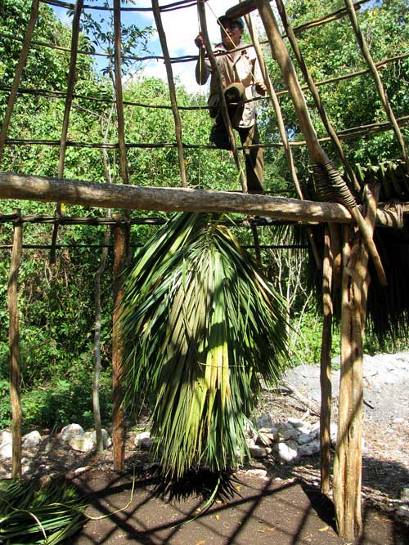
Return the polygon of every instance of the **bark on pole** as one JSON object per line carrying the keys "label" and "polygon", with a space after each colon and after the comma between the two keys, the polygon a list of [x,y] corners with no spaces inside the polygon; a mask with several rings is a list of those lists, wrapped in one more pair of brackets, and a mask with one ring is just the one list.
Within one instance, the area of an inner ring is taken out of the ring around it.
{"label": "bark on pole", "polygon": [[[353,541],[362,531],[361,489],[362,471],[362,430],[363,408],[363,338],[366,313],[367,292],[369,284],[368,261],[368,252],[358,232],[354,228],[344,227],[345,232],[344,241],[342,289],[341,346],[341,369],[339,399],[339,414],[337,443],[334,464],[334,499],[338,530],[341,537]],[[368,213],[366,219],[369,228],[373,229],[376,212],[376,199],[370,194]]]}
{"label": "bark on pole", "polygon": [[129,233],[129,229],[127,225],[119,223],[113,227],[114,241],[113,287],[114,304],[113,317],[112,350],[113,386],[113,435],[112,433],[113,445],[114,471],[123,471],[125,447],[125,434],[124,413],[122,405],[123,399],[123,390],[122,386],[123,368],[124,342],[119,318],[120,308],[123,297],[123,279],[122,274],[126,263]]}
{"label": "bark on pole", "polygon": [[330,491],[330,469],[331,461],[330,444],[331,440],[330,433],[332,392],[331,377],[331,358],[333,309],[332,292],[333,264],[333,247],[328,226],[325,227],[324,247],[323,276],[323,311],[324,315],[322,332],[320,381],[321,387],[320,431],[320,438],[321,488],[322,493],[328,495]]}
{"label": "bark on pole", "polygon": [[9,336],[10,370],[10,396],[12,420],[11,424],[12,440],[12,478],[20,478],[22,473],[21,458],[22,460],[22,437],[21,430],[22,414],[20,394],[21,384],[20,354],[19,347],[19,327],[18,304],[18,276],[22,252],[22,224],[17,222],[14,224],[13,242],[8,287]]}

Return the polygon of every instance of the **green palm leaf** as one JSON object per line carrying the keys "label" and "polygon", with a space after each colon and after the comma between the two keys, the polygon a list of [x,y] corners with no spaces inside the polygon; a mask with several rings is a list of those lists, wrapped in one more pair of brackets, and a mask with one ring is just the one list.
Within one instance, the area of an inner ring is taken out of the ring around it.
{"label": "green palm leaf", "polygon": [[216,472],[237,466],[247,453],[244,431],[245,421],[254,407],[260,390],[260,379],[276,381],[282,372],[286,351],[284,307],[282,300],[257,271],[249,256],[245,254],[229,230],[208,214],[179,214],[158,232],[136,256],[136,265],[127,278],[121,315],[125,341],[125,403],[134,409],[145,400],[152,408],[152,433],[157,438],[154,449],[166,476],[179,478],[189,469],[202,465]]}

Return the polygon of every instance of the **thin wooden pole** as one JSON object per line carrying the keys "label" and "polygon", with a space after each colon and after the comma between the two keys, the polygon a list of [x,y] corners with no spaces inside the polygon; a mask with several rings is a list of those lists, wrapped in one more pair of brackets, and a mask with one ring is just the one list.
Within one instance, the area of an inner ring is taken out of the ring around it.
{"label": "thin wooden pole", "polygon": [[305,79],[323,123],[334,145],[340,159],[356,191],[360,191],[360,187],[356,175],[351,166],[345,154],[341,143],[323,104],[317,87],[311,75],[301,51],[293,29],[288,19],[285,7],[283,0],[276,0],[276,2],[284,28],[294,53]]}
{"label": "thin wooden pole", "polygon": [[[273,11],[269,3],[262,0],[256,0],[260,15],[269,41],[273,56],[277,61],[280,67],[284,81],[289,91],[310,155],[314,163],[322,167],[326,173],[328,166],[332,166],[327,155],[322,148],[318,140],[317,135],[311,121],[306,103],[292,62],[279,30]],[[366,223],[356,204],[355,200],[345,183],[341,191],[344,195],[343,202],[348,208],[351,214],[358,225],[373,260],[379,280],[382,285],[387,285],[386,276],[378,252]],[[342,181],[338,172],[332,168],[333,179]]]}
{"label": "thin wooden pole", "polygon": [[[264,58],[257,33],[253,26],[251,16],[246,13],[245,18],[249,32],[257,57],[262,74],[264,82],[267,88],[268,95],[275,112],[280,136],[286,156],[290,172],[297,194],[300,199],[304,199],[304,197],[299,181],[292,151],[290,146],[280,104],[274,87],[265,64]],[[320,260],[315,240],[311,229],[307,229],[307,234],[317,268],[320,269]]]}
{"label": "thin wooden pole", "polygon": [[[341,334],[341,374],[340,378],[338,432],[334,466],[334,499],[338,530],[341,537],[353,541],[362,531],[361,489],[362,479],[362,431],[363,409],[363,338],[365,325],[367,292],[370,279],[368,271],[368,254],[357,233],[351,229],[345,228],[343,261]],[[376,200],[371,193],[366,220],[370,228],[374,227],[376,211]]]}
{"label": "thin wooden pole", "polygon": [[29,21],[26,30],[20,55],[16,69],[14,78],[9,97],[7,106],[0,133],[0,165],[2,160],[4,147],[11,118],[17,95],[18,87],[19,87],[23,71],[25,67],[30,47],[31,40],[33,32],[38,16],[39,4],[39,0],[32,0],[31,11]]}
{"label": "thin wooden pole", "polygon": [[332,287],[333,269],[333,245],[328,226],[325,227],[324,244],[323,277],[322,291],[323,289],[323,312],[324,316],[323,321],[320,367],[321,398],[320,421],[320,442],[321,448],[320,452],[321,472],[321,492],[328,495],[330,491],[331,439],[330,432],[332,395],[331,374],[332,321],[333,315]]}
{"label": "thin wooden pole", "polygon": [[114,469],[121,472],[123,469],[125,449],[125,429],[123,404],[123,388],[122,384],[123,372],[124,341],[119,317],[120,315],[120,308],[123,297],[123,273],[127,258],[127,252],[129,236],[129,227],[123,224],[116,224],[113,229],[114,241],[113,287],[114,304],[113,315],[112,348],[113,395],[113,431],[112,435],[113,445]]}
{"label": "thin wooden pole", "polygon": [[10,395],[12,419],[11,425],[12,437],[12,478],[20,478],[22,474],[22,435],[21,430],[22,414],[20,394],[21,384],[20,354],[19,345],[19,327],[18,304],[18,277],[21,260],[22,250],[22,224],[17,221],[14,225],[13,242],[8,288],[9,335],[10,367]]}
{"label": "thin wooden pole", "polygon": [[[67,89],[63,122],[60,140],[60,145],[58,169],[58,178],[64,178],[65,158],[69,121],[73,97],[76,78],[76,66],[77,60],[80,25],[80,18],[83,5],[83,0],[77,0],[75,6],[74,15],[72,25],[71,50]],[[56,255],[56,245],[59,225],[57,221],[53,228],[51,246],[50,256],[49,260],[51,264],[55,263]],[[61,203],[57,203],[56,210],[57,217],[61,216],[62,208]]]}
{"label": "thin wooden pole", "polygon": [[216,84],[219,91],[220,99],[220,110],[227,132],[235,163],[240,175],[240,179],[243,193],[247,193],[248,189],[246,176],[241,166],[238,154],[231,122],[226,101],[225,98],[217,63],[213,52],[208,33],[205,8],[205,0],[197,0],[197,8],[200,22],[200,26],[203,37],[206,50],[211,65],[212,73],[212,77],[215,78]]}
{"label": "thin wooden pole", "polygon": [[184,188],[188,185],[187,182],[186,171],[182,138],[182,125],[177,102],[176,91],[168,46],[165,32],[163,27],[159,4],[158,0],[152,0],[152,7],[156,25],[164,57],[164,59],[167,75],[169,92],[172,110],[175,126],[175,132],[178,152],[179,166],[181,177],[181,184]]}
{"label": "thin wooden pole", "polygon": [[122,64],[121,41],[121,0],[114,0],[114,63],[115,67],[114,84],[116,99],[117,118],[118,130],[118,138],[120,161],[120,172],[123,183],[127,184],[129,179],[129,175],[127,157],[127,152],[125,138],[125,128],[122,83]]}
{"label": "thin wooden pole", "polygon": [[346,6],[353,30],[362,53],[369,67],[375,82],[377,90],[387,116],[392,126],[402,151],[402,156],[409,171],[409,157],[407,148],[404,139],[389,101],[388,96],[370,52],[364,36],[360,28],[354,7],[351,0],[344,0]]}

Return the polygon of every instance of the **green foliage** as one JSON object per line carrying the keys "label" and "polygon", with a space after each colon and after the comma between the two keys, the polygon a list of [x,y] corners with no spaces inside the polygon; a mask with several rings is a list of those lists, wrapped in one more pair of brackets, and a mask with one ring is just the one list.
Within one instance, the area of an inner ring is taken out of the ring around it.
{"label": "green foliage", "polygon": [[202,466],[216,472],[236,466],[246,452],[244,423],[255,404],[261,387],[260,380],[277,381],[283,368],[286,351],[286,333],[284,307],[281,298],[256,270],[250,258],[241,249],[236,240],[228,230],[206,214],[180,214],[164,226],[136,256],[136,263],[126,282],[121,317],[125,340],[125,395],[127,406],[136,407],[145,397],[152,410],[152,432],[158,439],[154,454],[159,457],[164,475],[179,478],[190,468]]}
{"label": "green foliage", "polygon": [[85,522],[84,510],[85,506],[79,499],[75,489],[62,481],[53,481],[43,486],[37,482],[29,481],[1,480],[0,485],[0,541],[7,544],[56,545],[63,542],[77,532]]}
{"label": "green foliage", "polygon": [[[26,433],[36,428],[55,431],[72,422],[78,422],[85,428],[93,428],[93,417],[91,401],[91,379],[90,374],[83,373],[82,375],[69,379],[56,379],[49,383],[44,383],[40,386],[23,391],[22,396],[23,428]],[[104,372],[101,379],[100,397],[101,415],[104,423],[108,423],[111,418],[112,403],[111,398],[112,383],[110,373]],[[8,380],[0,380],[0,429],[8,428],[10,424],[10,408],[9,385]]]}

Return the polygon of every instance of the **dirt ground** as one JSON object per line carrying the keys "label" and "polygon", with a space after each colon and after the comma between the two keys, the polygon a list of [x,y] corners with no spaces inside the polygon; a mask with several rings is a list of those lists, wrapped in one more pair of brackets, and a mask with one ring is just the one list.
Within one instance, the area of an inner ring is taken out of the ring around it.
{"label": "dirt ground", "polygon": [[[201,511],[204,505],[203,499],[195,494],[184,497],[164,498],[157,493],[155,481],[139,480],[132,492],[132,480],[129,476],[122,478],[112,473],[92,471],[75,480],[77,485],[86,496],[90,506],[87,512],[94,520],[89,520],[72,545],[125,545],[129,543],[148,545],[288,545],[344,545],[348,543],[338,537],[334,529],[333,505],[319,494],[318,489],[299,479],[276,480],[272,477],[265,479],[250,476],[239,471],[235,485],[237,492],[227,501],[217,501],[210,509]],[[360,545],[407,545],[409,541],[408,528],[367,504],[364,509],[364,533],[356,543]]]}
{"label": "dirt ground", "polygon": [[[110,452],[105,455],[105,460],[87,460],[92,469],[74,477],[74,481],[90,504],[88,514],[99,520],[89,520],[72,545],[125,545],[129,543],[152,545],[304,545],[343,545],[348,544],[336,535],[332,502],[319,493],[319,456],[304,458],[293,464],[281,464],[271,459],[256,461],[236,474],[236,493],[227,500],[216,502],[208,511],[202,512],[205,501],[199,493],[200,485],[193,486],[194,492],[163,496],[155,479],[144,478],[144,473],[149,466],[145,453],[135,451],[130,441],[127,452],[127,475],[121,477],[111,472]],[[409,525],[395,513],[400,504],[399,495],[401,488],[409,485],[409,457],[407,453],[409,431],[407,422],[381,422],[367,419],[365,429],[365,448],[363,460],[364,531],[362,537],[356,541],[356,545],[409,545]],[[265,392],[261,406],[283,420],[292,415],[314,419],[302,404],[293,398],[276,392]],[[136,485],[132,494],[132,466],[137,468]],[[257,470],[266,471],[267,477],[257,476]]]}
{"label": "dirt ground", "polygon": [[[319,494],[319,456],[305,457],[291,464],[282,464],[272,458],[254,461],[236,474],[235,493],[227,499],[216,501],[207,511],[200,483],[192,479],[189,489],[175,491],[173,496],[165,495],[149,472],[151,466],[146,453],[134,447],[134,434],[130,433],[126,447],[126,472],[120,476],[112,472],[112,448],[99,455],[78,453],[47,436],[44,440],[44,449],[25,462],[29,465],[27,476],[63,473],[77,486],[89,506],[87,512],[90,518],[80,533],[69,545],[126,545],[130,543],[149,545],[304,545],[343,545],[347,543],[338,537],[334,529],[333,503]],[[371,382],[367,384],[364,429],[363,476],[363,507],[364,533],[355,545],[409,545],[409,518],[399,515],[400,506],[409,505],[400,499],[401,488],[409,488],[409,426],[408,422],[409,406],[407,391],[409,383],[409,365],[405,375],[401,374],[392,381],[397,366],[382,373],[382,384]],[[269,411],[277,421],[286,421],[291,415],[312,422],[318,418],[301,400],[280,389],[276,391],[265,390],[259,408],[260,415]],[[307,375],[313,371],[300,369],[300,375],[290,379],[300,390],[310,382],[315,387],[317,377]],[[6,463],[0,468],[2,477],[9,475],[11,465]],[[312,390],[309,386],[305,393],[309,401],[315,402]],[[336,421],[337,401],[335,397],[332,420]]]}

